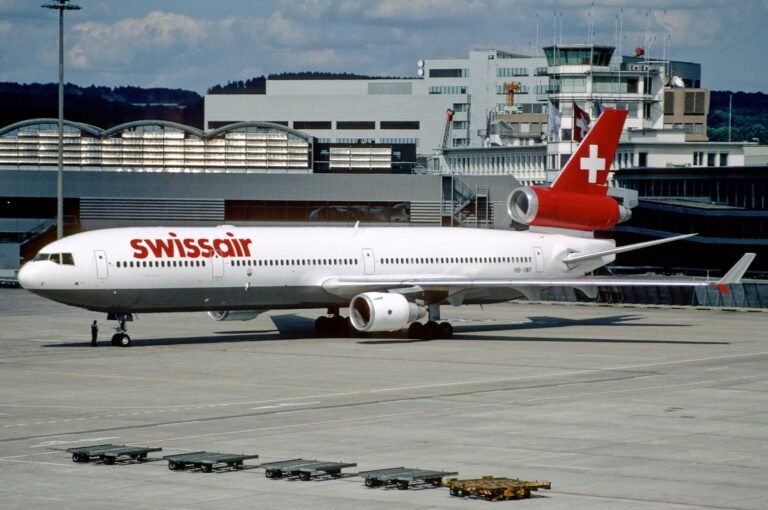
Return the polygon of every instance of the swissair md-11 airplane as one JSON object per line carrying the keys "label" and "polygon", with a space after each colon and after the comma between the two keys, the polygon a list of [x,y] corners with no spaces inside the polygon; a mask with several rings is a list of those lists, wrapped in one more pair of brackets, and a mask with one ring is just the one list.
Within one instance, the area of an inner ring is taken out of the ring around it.
{"label": "swissair md-11 airplane", "polygon": [[[587,274],[613,261],[616,254],[689,237],[695,233],[616,248],[614,240],[593,238],[594,230],[608,229],[631,216],[629,211],[607,194],[607,180],[627,111],[605,110],[550,187],[522,187],[514,190],[507,201],[510,218],[531,228],[527,231],[486,230],[462,228],[328,227],[281,227],[117,228],[79,233],[51,243],[21,268],[17,278],[25,289],[55,301],[105,313],[120,323],[111,343],[128,347],[131,342],[124,325],[138,312],[206,311],[216,320],[249,320],[270,309],[327,308],[327,313],[315,321],[319,334],[408,330],[409,336],[419,338],[444,338],[453,335],[452,325],[440,321],[440,305],[483,304],[538,297],[543,289],[559,286],[575,287],[594,297],[599,285],[723,285],[738,282],[755,255],[747,253],[719,282],[589,278]],[[344,306],[349,308],[348,319],[339,313]]]}

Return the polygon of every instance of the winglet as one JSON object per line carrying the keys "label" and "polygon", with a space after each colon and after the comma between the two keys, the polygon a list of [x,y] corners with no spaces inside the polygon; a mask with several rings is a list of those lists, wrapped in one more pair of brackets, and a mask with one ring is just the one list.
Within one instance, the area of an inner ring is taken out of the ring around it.
{"label": "winglet", "polygon": [[728,294],[730,293],[727,287],[727,285],[737,284],[741,282],[741,279],[748,269],[755,257],[755,253],[745,253],[733,267],[718,281],[716,285],[723,293]]}

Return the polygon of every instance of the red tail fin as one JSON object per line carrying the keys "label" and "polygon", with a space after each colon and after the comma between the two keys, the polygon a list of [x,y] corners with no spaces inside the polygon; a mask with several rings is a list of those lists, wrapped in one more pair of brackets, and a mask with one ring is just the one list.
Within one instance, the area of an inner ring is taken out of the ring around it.
{"label": "red tail fin", "polygon": [[621,110],[605,110],[550,187],[537,186],[517,188],[510,195],[507,206],[510,217],[518,223],[540,227],[548,227],[587,231],[610,229],[619,222],[626,221],[632,213],[607,194],[606,180],[617,148],[627,111]]}
{"label": "red tail fin", "polygon": [[627,114],[627,110],[604,110],[597,121],[577,148],[551,186],[552,190],[594,195],[605,195],[607,191],[606,181],[618,144],[622,130]]}

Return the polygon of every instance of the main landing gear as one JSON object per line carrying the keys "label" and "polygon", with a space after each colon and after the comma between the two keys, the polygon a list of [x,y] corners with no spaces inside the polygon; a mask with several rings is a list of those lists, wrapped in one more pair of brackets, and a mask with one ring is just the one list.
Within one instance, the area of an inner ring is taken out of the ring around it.
{"label": "main landing gear", "polygon": [[447,322],[440,322],[440,305],[436,304],[427,304],[428,318],[428,322],[424,324],[417,322],[411,323],[408,328],[408,338],[429,340],[438,339],[448,339],[452,337],[453,333],[453,328],[451,324]]}
{"label": "main landing gear", "polygon": [[439,322],[431,320],[424,324],[420,322],[415,322],[409,325],[408,330],[408,338],[429,340],[438,339],[448,339],[452,337],[453,333],[453,328],[451,324],[447,322]]}
{"label": "main landing gear", "polygon": [[[452,325],[447,322],[440,322],[440,310],[438,305],[429,305],[427,307],[429,314],[429,321],[425,323],[418,322],[414,322],[409,325],[407,331],[407,337],[414,339],[430,340],[439,339],[448,339],[452,337],[454,331]],[[319,316],[315,321],[315,331],[318,337],[339,337],[343,338],[351,336],[355,333],[355,329],[351,322],[350,318],[341,316],[337,307],[328,308],[327,315]]]}
{"label": "main landing gear", "polygon": [[331,316],[326,315],[318,317],[315,321],[315,330],[318,336],[325,337],[330,337],[334,336],[343,337],[347,337],[351,335],[354,329],[349,318],[341,316],[338,308],[329,308],[327,313]]}
{"label": "main landing gear", "polygon": [[118,325],[115,329],[116,333],[111,337],[111,343],[113,346],[128,347],[131,345],[131,339],[127,332],[126,321],[133,321],[133,316],[129,313],[109,313],[107,319],[110,320],[118,320]]}

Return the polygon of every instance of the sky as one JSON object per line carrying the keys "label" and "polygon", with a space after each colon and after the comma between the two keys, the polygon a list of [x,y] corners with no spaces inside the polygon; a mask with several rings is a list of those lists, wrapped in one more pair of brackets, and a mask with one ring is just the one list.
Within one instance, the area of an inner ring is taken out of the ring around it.
{"label": "sky", "polygon": [[[768,56],[765,32],[768,28],[768,0],[510,0],[190,0],[74,0],[83,9],[65,12],[65,81],[81,85],[163,87],[192,90],[202,94],[213,85],[275,73],[302,71],[329,71],[381,76],[415,77],[419,59],[466,58],[470,50],[483,47],[534,56],[555,37],[564,43],[586,43],[590,37],[597,44],[617,45],[618,24],[623,27],[618,38],[624,54],[631,54],[636,46],[645,46],[650,57],[702,63],[702,86],[712,90],[768,92]],[[0,0],[0,82],[49,83],[58,81],[58,11],[40,8],[47,0]]]}

